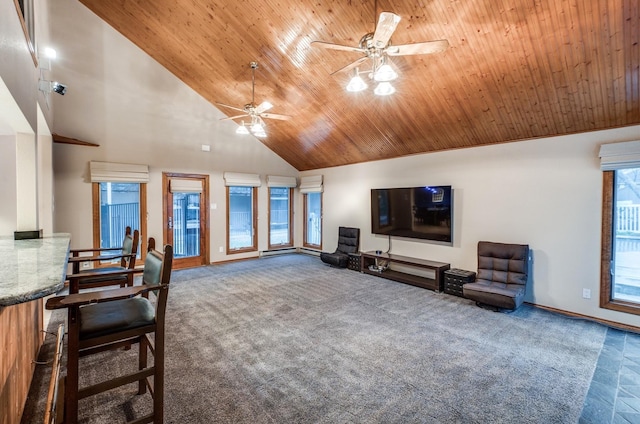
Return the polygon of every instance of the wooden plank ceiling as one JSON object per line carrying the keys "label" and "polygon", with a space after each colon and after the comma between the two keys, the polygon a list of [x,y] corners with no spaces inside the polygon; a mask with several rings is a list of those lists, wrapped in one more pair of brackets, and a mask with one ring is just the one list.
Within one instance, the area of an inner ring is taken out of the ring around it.
{"label": "wooden plank ceiling", "polygon": [[[208,100],[242,107],[251,101],[251,61],[257,61],[255,101],[269,100],[274,106],[270,112],[291,115],[290,121],[266,120],[268,136],[260,141],[300,171],[413,154],[640,124],[640,8],[638,0],[539,0],[531,1],[485,0],[375,1],[357,0],[310,1],[284,0],[184,0],[124,1],[80,0],[86,6]],[[360,57],[358,53],[310,47],[314,39],[356,47],[361,37],[374,30],[377,14],[388,10],[403,17],[391,39],[392,45],[447,39],[451,45],[446,51],[430,55],[394,57],[399,74],[394,95],[383,97],[373,95],[373,83],[365,92],[349,93],[344,88],[349,78],[348,73],[330,74]],[[234,115],[234,111],[220,108],[225,114]]]}

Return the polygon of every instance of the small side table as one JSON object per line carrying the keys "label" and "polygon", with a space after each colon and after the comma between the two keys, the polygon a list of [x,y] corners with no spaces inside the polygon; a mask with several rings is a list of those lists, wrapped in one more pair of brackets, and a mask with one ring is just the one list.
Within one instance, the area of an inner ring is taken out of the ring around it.
{"label": "small side table", "polygon": [[347,268],[351,270],[357,271],[361,271],[361,257],[360,253],[350,253],[347,265]]}
{"label": "small side table", "polygon": [[476,273],[472,271],[468,271],[454,268],[444,272],[444,292],[448,294],[457,296],[464,297],[463,292],[463,284],[474,282],[476,277]]}

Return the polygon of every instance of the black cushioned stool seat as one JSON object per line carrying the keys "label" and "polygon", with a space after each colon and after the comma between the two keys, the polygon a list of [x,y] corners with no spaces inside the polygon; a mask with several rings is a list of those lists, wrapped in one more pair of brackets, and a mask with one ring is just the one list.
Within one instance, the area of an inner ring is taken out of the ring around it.
{"label": "black cushioned stool seat", "polygon": [[[129,277],[126,275],[113,275],[114,272],[123,270],[121,267],[107,267],[103,268],[96,268],[91,270],[92,274],[101,273],[106,274],[102,276],[86,277],[80,280],[80,287],[88,285],[101,283],[108,282],[112,282],[111,285],[117,285],[119,280],[121,286],[126,285],[129,281]],[[82,274],[82,271],[79,273]]]}
{"label": "black cushioned stool seat", "polygon": [[155,308],[149,300],[143,297],[138,297],[134,298],[126,299],[92,305],[88,308],[84,307],[80,308],[80,340],[85,338],[96,337],[119,332],[148,325],[153,325],[155,322]]}
{"label": "black cushioned stool seat", "polygon": [[470,287],[463,287],[463,292],[466,297],[474,300],[480,303],[506,309],[515,309],[522,303],[525,292],[524,286],[516,285],[509,285],[501,283],[485,281],[477,281]]}

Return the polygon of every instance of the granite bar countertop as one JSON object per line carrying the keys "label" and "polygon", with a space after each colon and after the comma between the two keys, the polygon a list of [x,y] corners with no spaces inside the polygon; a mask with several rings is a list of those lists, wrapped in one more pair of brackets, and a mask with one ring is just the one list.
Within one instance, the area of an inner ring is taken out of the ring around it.
{"label": "granite bar countertop", "polygon": [[70,244],[70,235],[61,233],[45,236],[39,239],[21,240],[15,240],[11,237],[0,237],[0,307],[13,305],[37,299],[57,292],[63,288],[66,275]]}

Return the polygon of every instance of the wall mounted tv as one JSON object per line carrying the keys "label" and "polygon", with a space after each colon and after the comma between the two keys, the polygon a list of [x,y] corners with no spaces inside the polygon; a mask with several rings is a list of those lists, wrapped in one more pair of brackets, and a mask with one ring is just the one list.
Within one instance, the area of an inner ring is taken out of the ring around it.
{"label": "wall mounted tv", "polygon": [[423,187],[379,189],[371,189],[371,213],[372,233],[392,236],[423,239],[448,243],[452,243],[452,222],[453,218],[452,191],[451,186],[421,186]]}

